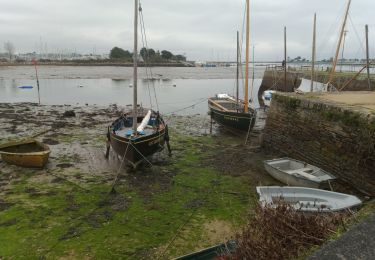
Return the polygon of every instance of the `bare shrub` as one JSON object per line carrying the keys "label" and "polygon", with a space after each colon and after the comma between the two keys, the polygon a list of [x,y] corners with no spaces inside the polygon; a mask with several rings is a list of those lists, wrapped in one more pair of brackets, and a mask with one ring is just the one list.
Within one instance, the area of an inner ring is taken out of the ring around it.
{"label": "bare shrub", "polygon": [[287,204],[281,204],[275,208],[268,206],[263,207],[259,206],[255,209],[254,215],[250,216],[250,221],[236,237],[237,243],[237,250],[226,258],[233,259],[294,259],[313,247],[322,245],[327,239],[331,235],[337,230],[338,226],[344,225],[349,213],[315,213],[317,214],[299,212]]}

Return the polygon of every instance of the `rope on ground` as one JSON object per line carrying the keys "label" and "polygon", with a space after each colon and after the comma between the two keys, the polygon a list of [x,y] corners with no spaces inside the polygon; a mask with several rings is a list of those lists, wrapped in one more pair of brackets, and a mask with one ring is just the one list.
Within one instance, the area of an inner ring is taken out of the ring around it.
{"label": "rope on ground", "polygon": [[254,113],[252,117],[251,118],[249,125],[247,134],[245,142],[245,146],[247,144],[250,134],[251,130],[252,126],[251,128],[254,118],[256,118],[257,112],[257,110],[254,110]]}
{"label": "rope on ground", "polygon": [[117,183],[118,179],[119,176],[124,162],[126,157],[127,152],[130,144],[131,145],[132,145],[131,142],[130,138],[127,146],[123,157],[120,165],[117,171],[117,173],[114,181],[111,187],[111,191],[109,192],[113,192],[114,189]]}

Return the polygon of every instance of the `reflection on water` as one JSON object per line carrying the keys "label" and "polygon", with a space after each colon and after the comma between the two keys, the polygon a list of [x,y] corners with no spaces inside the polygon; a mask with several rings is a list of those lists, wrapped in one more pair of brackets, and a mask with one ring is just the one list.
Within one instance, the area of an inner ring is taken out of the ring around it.
{"label": "reflection on water", "polygon": [[[195,104],[195,106],[186,110],[179,112],[179,114],[194,114],[198,113],[202,114],[207,112],[207,103],[206,99],[218,93],[228,93],[234,96],[235,90],[235,79],[165,79],[147,80],[140,80],[138,91],[138,103],[157,109],[155,99],[154,89],[156,89],[159,109],[163,113],[170,113]],[[132,103],[132,93],[133,95],[132,81],[127,79],[40,79],[40,88],[41,102],[44,104],[62,104],[79,105],[92,104],[103,105],[116,104],[124,106]],[[37,102],[38,98],[37,88],[35,80],[29,79],[0,79],[0,102]],[[254,106],[258,107],[257,93],[262,80],[257,78],[254,82],[254,89],[250,92],[254,101]],[[32,89],[20,89],[19,86],[29,85],[35,87]],[[241,88],[240,93],[244,90]]]}

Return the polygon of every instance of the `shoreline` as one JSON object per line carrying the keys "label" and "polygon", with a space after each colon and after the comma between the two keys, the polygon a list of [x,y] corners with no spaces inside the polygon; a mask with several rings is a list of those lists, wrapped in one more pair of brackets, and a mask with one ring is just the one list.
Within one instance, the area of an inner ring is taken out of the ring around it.
{"label": "shoreline", "polygon": [[[111,62],[38,62],[37,66],[68,66],[89,67],[96,66],[101,67],[99,66],[122,67],[133,67],[133,63]],[[194,67],[192,66],[188,66],[187,64],[179,63],[150,63],[152,64],[147,64],[147,66],[152,67]],[[10,67],[33,66],[35,65],[30,62],[26,62],[22,63],[0,63],[0,67]],[[146,67],[146,63],[140,63],[139,62],[138,67]]]}

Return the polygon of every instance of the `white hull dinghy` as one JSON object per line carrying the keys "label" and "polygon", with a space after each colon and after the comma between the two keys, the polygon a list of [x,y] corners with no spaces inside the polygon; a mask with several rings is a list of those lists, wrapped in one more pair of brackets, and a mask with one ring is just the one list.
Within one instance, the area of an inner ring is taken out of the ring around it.
{"label": "white hull dinghy", "polygon": [[301,187],[290,187],[268,186],[258,186],[256,189],[260,197],[259,200],[263,206],[268,205],[275,208],[279,204],[288,204],[298,211],[311,212],[331,212],[343,210],[358,206],[362,203],[356,196],[340,193],[317,189]]}
{"label": "white hull dinghy", "polygon": [[337,178],[329,173],[315,166],[308,164],[307,163],[289,158],[281,158],[277,159],[264,161],[265,168],[270,175],[281,182],[286,184],[289,186],[294,186],[316,188],[329,188],[329,182]]}

